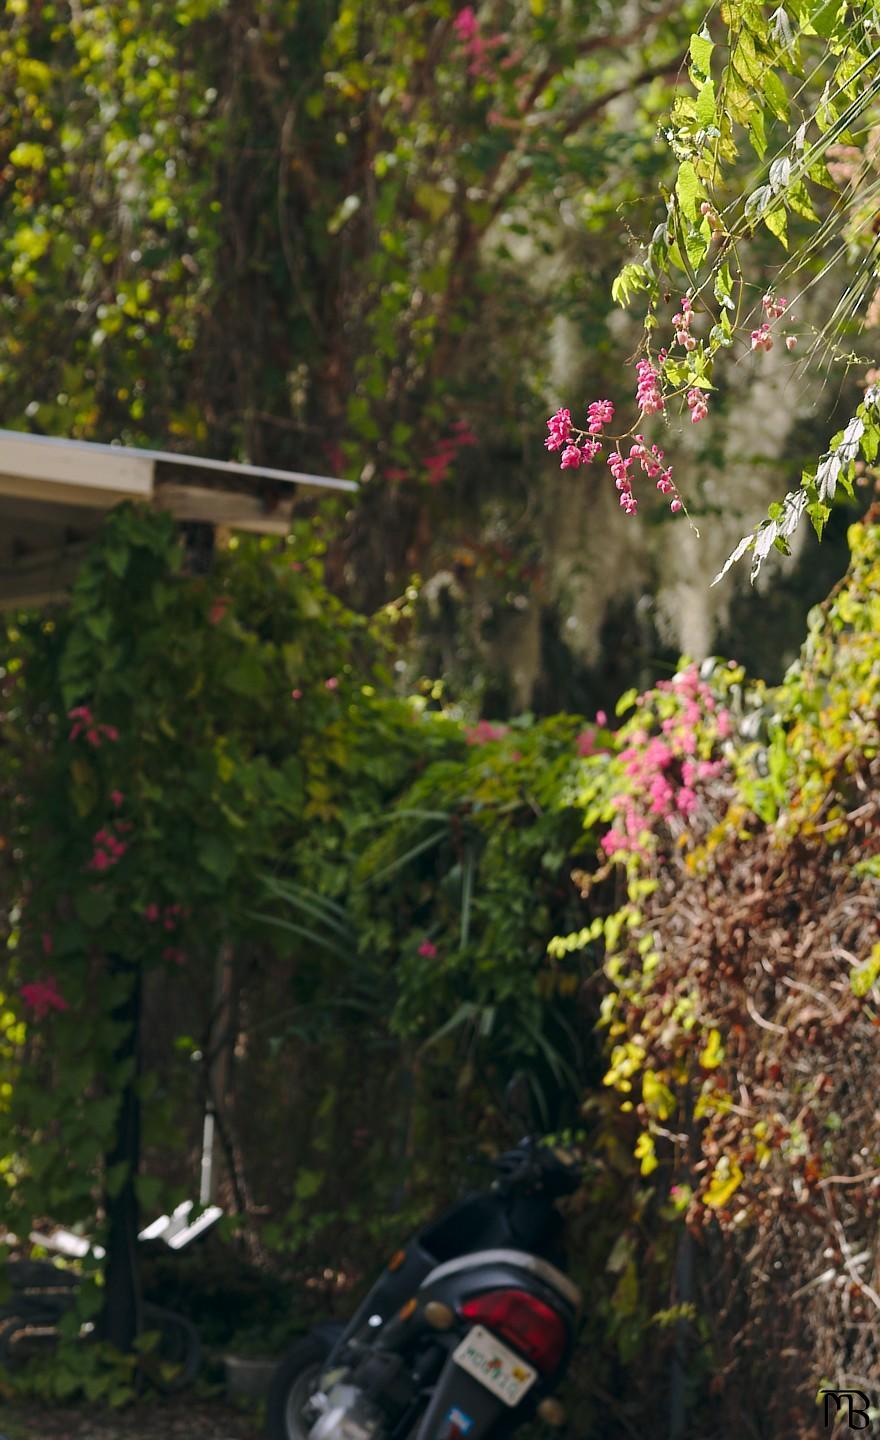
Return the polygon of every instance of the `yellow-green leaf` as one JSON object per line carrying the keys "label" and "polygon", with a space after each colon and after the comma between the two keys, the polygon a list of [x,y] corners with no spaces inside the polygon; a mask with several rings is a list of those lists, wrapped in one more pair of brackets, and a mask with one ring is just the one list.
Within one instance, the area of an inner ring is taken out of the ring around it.
{"label": "yellow-green leaf", "polygon": [[743,1173],[736,1161],[726,1156],[719,1161],[714,1170],[709,1187],[703,1197],[704,1204],[710,1208],[719,1209],[724,1207],[741,1184],[743,1179]]}
{"label": "yellow-green leaf", "polygon": [[643,1132],[638,1138],[634,1151],[634,1156],[640,1163],[640,1173],[644,1176],[650,1175],[658,1166],[658,1161],[656,1155],[654,1139],[648,1132]]}
{"label": "yellow-green leaf", "polygon": [[720,1032],[713,1028],[710,1032],[706,1044],[700,1054],[699,1061],[701,1066],[705,1069],[713,1069],[718,1067],[723,1061],[725,1053],[721,1040]]}

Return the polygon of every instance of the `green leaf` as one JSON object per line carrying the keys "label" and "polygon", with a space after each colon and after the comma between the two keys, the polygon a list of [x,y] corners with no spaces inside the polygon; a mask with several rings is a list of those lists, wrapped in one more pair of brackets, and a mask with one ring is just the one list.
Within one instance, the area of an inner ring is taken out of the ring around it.
{"label": "green leaf", "polygon": [[693,223],[697,223],[700,204],[705,197],[705,192],[693,164],[689,161],[684,161],[679,168],[675,188],[676,195],[682,214]]}
{"label": "green leaf", "polygon": [[786,88],[774,69],[768,69],[764,77],[763,86],[763,94],[769,108],[775,117],[786,124],[789,117],[789,101]]}
{"label": "green leaf", "polygon": [[784,206],[776,206],[764,212],[761,218],[768,229],[780,242],[784,248],[788,249],[787,226],[787,213]]}
{"label": "green leaf", "polygon": [[717,270],[714,278],[713,289],[715,297],[719,304],[729,310],[735,309],[732,293],[732,279],[728,262],[725,261]]}
{"label": "green leaf", "polygon": [[789,186],[786,193],[786,203],[790,209],[804,218],[812,222],[818,222],[820,218],[813,204],[809,193],[803,180],[797,180]]}
{"label": "green leaf", "polygon": [[761,159],[766,152],[767,144],[764,111],[756,102],[752,107],[749,117],[748,127],[750,140],[754,149]]}
{"label": "green leaf", "polygon": [[809,16],[809,22],[814,32],[823,38],[830,39],[839,34],[841,13],[845,11],[846,6],[839,0],[826,0],[825,4]]}
{"label": "green leaf", "polygon": [[701,87],[697,96],[695,114],[695,119],[699,128],[704,129],[717,125],[717,117],[714,82],[709,78]]}
{"label": "green leaf", "polygon": [[107,922],[114,909],[114,895],[105,888],[99,889],[93,888],[77,893],[74,902],[77,915],[84,925],[96,930]]}
{"label": "green leaf", "polygon": [[625,265],[613,282],[611,292],[612,300],[625,308],[633,294],[651,288],[651,277],[646,267],[640,264],[631,263]]}
{"label": "green leaf", "polygon": [[210,834],[202,837],[198,847],[198,861],[202,868],[220,881],[225,881],[230,877],[235,867],[236,852],[226,839],[219,835]]}
{"label": "green leaf", "polygon": [[128,566],[129,554],[127,547],[119,546],[108,546],[105,552],[107,563],[112,573],[119,579],[124,578]]}
{"label": "green leaf", "polygon": [[714,44],[705,26],[698,34],[692,34],[689,43],[690,60],[695,69],[703,75],[708,76],[711,65],[711,60]]}

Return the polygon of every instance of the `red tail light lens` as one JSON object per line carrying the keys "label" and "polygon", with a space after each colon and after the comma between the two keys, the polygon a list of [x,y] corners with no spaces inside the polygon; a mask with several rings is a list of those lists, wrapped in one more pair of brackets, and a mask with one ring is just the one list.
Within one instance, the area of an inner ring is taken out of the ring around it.
{"label": "red tail light lens", "polygon": [[513,1289],[486,1292],[463,1303],[459,1314],[472,1322],[481,1324],[511,1345],[546,1375],[558,1368],[566,1347],[567,1333],[564,1321],[553,1309],[529,1293]]}

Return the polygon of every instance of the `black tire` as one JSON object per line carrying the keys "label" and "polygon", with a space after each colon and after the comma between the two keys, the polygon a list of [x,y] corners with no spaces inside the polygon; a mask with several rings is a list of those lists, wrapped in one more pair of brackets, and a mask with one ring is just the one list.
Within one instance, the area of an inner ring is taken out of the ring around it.
{"label": "black tire", "polygon": [[316,1381],[331,1348],[330,1338],[314,1333],[295,1343],[281,1361],[273,1377],[267,1399],[267,1419],[266,1434],[269,1440],[307,1440],[308,1430],[305,1424],[296,1420],[296,1413],[309,1397],[309,1385]]}
{"label": "black tire", "polygon": [[147,1303],[143,1308],[143,1327],[146,1332],[157,1331],[160,1337],[157,1347],[141,1356],[141,1370],[161,1393],[174,1394],[188,1387],[195,1381],[201,1368],[202,1354],[198,1332],[189,1320],[175,1312]]}

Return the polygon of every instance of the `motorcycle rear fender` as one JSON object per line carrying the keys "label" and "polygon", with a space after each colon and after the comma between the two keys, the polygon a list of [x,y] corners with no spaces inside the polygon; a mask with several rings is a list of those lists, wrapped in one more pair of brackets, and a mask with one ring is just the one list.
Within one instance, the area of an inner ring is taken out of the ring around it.
{"label": "motorcycle rear fender", "polygon": [[407,1300],[417,1293],[425,1276],[435,1267],[436,1263],[415,1240],[406,1247],[401,1261],[393,1271],[386,1266],[334,1344],[332,1359],[345,1343],[363,1331],[371,1317],[378,1316],[384,1325]]}
{"label": "motorcycle rear fender", "polygon": [[437,1382],[432,1397],[413,1440],[483,1440],[501,1421],[522,1420],[531,1409],[529,1395],[525,1396],[519,1405],[510,1407],[454,1362],[451,1353]]}
{"label": "motorcycle rear fender", "polygon": [[568,1367],[578,1326],[577,1291],[572,1285],[570,1296],[564,1295],[554,1288],[538,1273],[526,1270],[509,1252],[485,1252],[462,1258],[461,1268],[445,1265],[428,1273],[421,1285],[419,1296],[422,1307],[431,1300],[445,1302],[456,1312],[465,1297],[493,1290],[524,1289],[554,1310],[566,1324],[567,1343],[557,1371],[546,1379],[555,1384]]}

